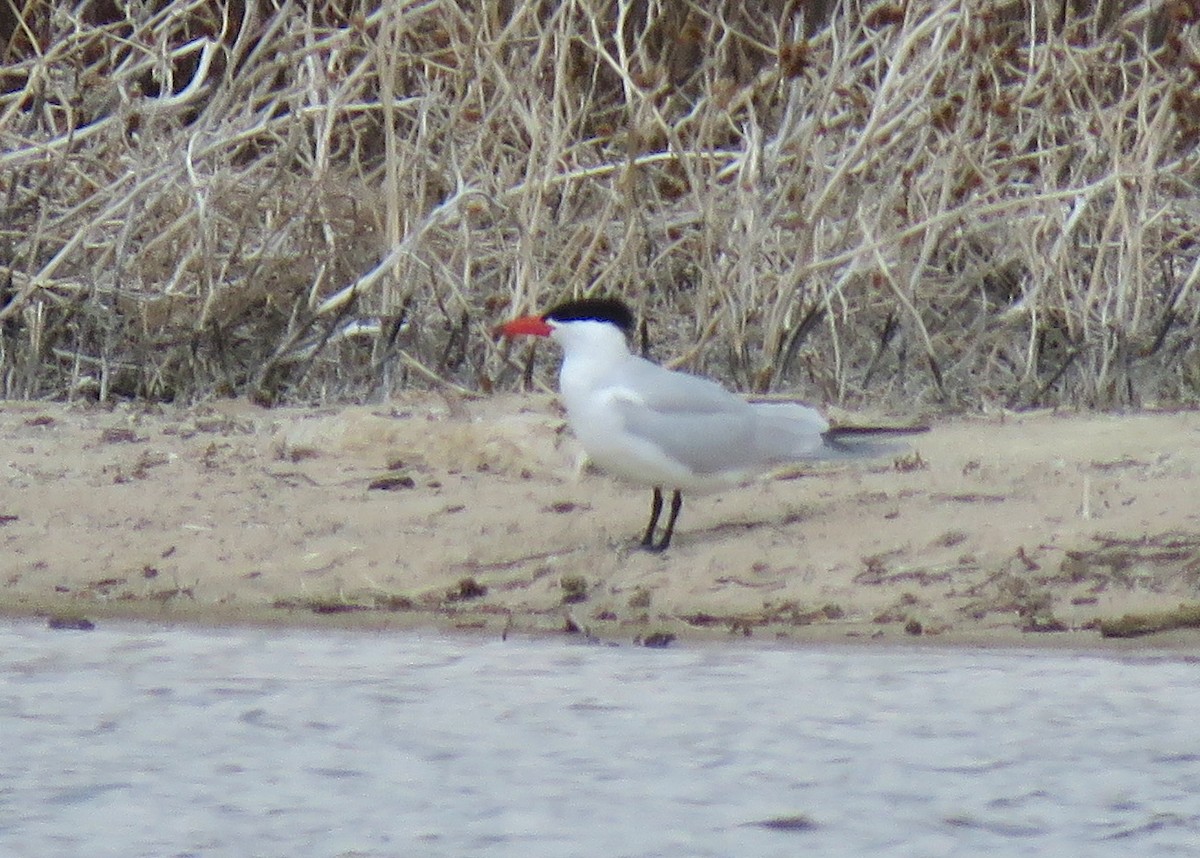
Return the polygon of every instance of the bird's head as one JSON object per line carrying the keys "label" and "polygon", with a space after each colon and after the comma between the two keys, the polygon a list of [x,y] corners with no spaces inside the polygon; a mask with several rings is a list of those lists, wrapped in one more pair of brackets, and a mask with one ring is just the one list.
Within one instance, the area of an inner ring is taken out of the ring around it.
{"label": "bird's head", "polygon": [[600,338],[611,339],[613,332],[619,333],[621,343],[632,332],[635,321],[633,312],[622,300],[614,298],[588,298],[561,303],[540,315],[531,315],[518,318],[504,324],[499,328],[502,334],[509,337],[524,336],[534,336],[551,337],[565,347],[573,340],[585,337],[589,339]]}

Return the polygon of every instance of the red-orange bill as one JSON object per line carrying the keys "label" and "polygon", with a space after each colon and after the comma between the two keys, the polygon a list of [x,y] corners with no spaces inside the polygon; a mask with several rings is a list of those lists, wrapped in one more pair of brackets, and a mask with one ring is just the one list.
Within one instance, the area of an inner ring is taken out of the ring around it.
{"label": "red-orange bill", "polygon": [[501,331],[504,335],[509,337],[525,335],[540,336],[550,336],[552,329],[541,316],[526,316],[508,322],[501,326]]}

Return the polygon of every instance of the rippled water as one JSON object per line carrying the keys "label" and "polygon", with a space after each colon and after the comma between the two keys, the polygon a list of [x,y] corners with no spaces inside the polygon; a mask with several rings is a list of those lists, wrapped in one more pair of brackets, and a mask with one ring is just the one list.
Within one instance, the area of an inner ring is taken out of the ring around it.
{"label": "rippled water", "polygon": [[488,641],[450,637],[116,626],[89,632],[55,632],[33,624],[0,624],[0,854],[37,856],[294,855],[413,856],[956,855],[1197,855],[1200,834],[1200,663],[1174,656],[1127,659],[1050,653],[892,649],[609,648],[550,641]]}

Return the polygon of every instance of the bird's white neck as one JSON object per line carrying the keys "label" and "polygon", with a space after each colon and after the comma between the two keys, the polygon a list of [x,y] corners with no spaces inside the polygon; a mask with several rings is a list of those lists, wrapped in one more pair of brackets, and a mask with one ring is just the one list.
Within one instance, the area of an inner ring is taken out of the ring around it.
{"label": "bird's white neck", "polygon": [[559,378],[560,393],[568,410],[575,410],[574,405],[601,386],[610,369],[615,365],[630,358],[631,354],[623,332],[611,324],[592,321],[575,321],[556,327],[551,336],[562,346],[564,355]]}

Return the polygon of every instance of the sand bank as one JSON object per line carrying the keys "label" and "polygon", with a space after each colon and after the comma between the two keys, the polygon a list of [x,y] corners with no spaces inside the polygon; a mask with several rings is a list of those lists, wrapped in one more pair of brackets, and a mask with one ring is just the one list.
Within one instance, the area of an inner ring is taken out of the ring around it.
{"label": "sand bank", "polygon": [[[158,620],[398,627],[433,624],[494,634],[577,632],[616,641],[695,637],[796,641],[864,640],[1094,646],[1126,645],[1101,635],[1101,624],[1132,612],[1170,611],[1200,602],[1200,413],[1073,415],[1043,413],[939,420],[902,460],[809,468],[723,494],[689,498],[672,549],[659,557],[632,547],[647,514],[649,494],[588,472],[552,398],[510,395],[467,401],[424,394],[378,406],[262,409],[237,400],[195,409],[0,402],[0,612],[103,619],[130,615]],[[1187,630],[1139,637],[1142,642],[1194,647],[1200,632]]]}

